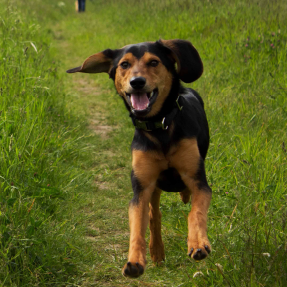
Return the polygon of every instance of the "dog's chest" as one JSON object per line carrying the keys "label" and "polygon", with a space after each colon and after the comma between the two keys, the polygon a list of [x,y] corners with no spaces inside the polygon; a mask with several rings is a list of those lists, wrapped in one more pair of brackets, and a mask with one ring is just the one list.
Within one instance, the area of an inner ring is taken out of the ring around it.
{"label": "dog's chest", "polygon": [[183,182],[181,177],[187,175],[193,178],[195,178],[199,168],[200,156],[197,144],[197,140],[194,138],[190,139],[184,139],[180,141],[177,145],[170,149],[168,153],[165,155],[161,153],[158,154],[158,159],[160,163],[161,169],[157,182],[157,186],[164,191],[179,192],[186,188],[185,184]]}

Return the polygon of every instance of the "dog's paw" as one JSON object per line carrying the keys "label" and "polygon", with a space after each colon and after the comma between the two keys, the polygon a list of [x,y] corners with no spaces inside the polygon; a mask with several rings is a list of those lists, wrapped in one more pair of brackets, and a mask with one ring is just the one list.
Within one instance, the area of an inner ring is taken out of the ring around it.
{"label": "dog's paw", "polygon": [[164,246],[163,242],[161,240],[159,241],[150,241],[149,247],[150,251],[150,255],[153,262],[156,263],[161,264],[164,260],[165,262],[165,257]]}
{"label": "dog's paw", "polygon": [[127,277],[130,277],[135,278],[141,276],[144,272],[144,268],[140,263],[136,262],[137,263],[127,262],[123,268],[122,270],[122,274]]}
{"label": "dog's paw", "polygon": [[189,256],[195,260],[197,261],[205,259],[211,251],[211,247],[208,241],[207,242],[199,245],[200,244],[194,244],[188,245],[188,256]]}

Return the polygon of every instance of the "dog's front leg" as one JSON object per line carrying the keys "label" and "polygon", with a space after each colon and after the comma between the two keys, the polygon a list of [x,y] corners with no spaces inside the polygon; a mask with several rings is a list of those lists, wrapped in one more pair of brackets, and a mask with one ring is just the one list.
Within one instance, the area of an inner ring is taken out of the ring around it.
{"label": "dog's front leg", "polygon": [[124,266],[123,271],[123,275],[131,277],[137,277],[143,274],[146,263],[146,248],[145,235],[149,219],[149,204],[150,200],[154,187],[150,186],[144,190],[139,194],[135,194],[135,195],[129,206],[129,214],[130,236],[130,242],[128,259],[128,263]]}
{"label": "dog's front leg", "polygon": [[146,248],[145,235],[149,219],[149,205],[153,193],[156,187],[156,182],[161,170],[161,161],[155,157],[154,153],[135,150],[133,152],[133,164],[132,162],[133,169],[131,177],[134,194],[134,196],[130,203],[129,208],[130,241],[128,261],[123,268],[122,272],[124,276],[137,277],[143,274],[146,263]]}
{"label": "dog's front leg", "polygon": [[209,186],[205,183],[198,181],[191,180],[190,178],[185,178],[185,181],[192,190],[192,208],[189,214],[188,219],[188,255],[197,260],[201,260],[208,256],[211,251],[211,247],[207,235],[207,214],[211,199],[211,190]]}
{"label": "dog's front leg", "polygon": [[[182,179],[189,190],[190,190],[192,199],[191,201],[192,209],[189,214],[188,219],[188,255],[197,260],[201,260],[208,256],[211,250],[211,247],[207,235],[207,214],[211,199],[211,190],[207,183],[204,166],[204,162],[200,155],[196,139],[184,139],[178,144],[176,152],[173,153],[171,160],[172,165],[177,169],[180,174]],[[188,191],[183,192],[188,196]]]}

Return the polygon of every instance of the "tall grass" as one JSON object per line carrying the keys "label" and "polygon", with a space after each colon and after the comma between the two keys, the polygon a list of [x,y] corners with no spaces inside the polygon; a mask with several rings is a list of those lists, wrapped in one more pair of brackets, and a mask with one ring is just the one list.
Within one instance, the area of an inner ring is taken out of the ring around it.
{"label": "tall grass", "polygon": [[17,9],[16,1],[0,1],[1,8],[0,19],[0,172],[0,286],[31,286],[41,284],[56,286],[58,281],[62,283],[74,281],[71,274],[76,274],[77,270],[70,257],[72,253],[77,251],[72,242],[70,221],[61,211],[73,198],[74,192],[89,179],[89,175],[80,174],[76,167],[79,152],[83,148],[79,142],[79,131],[80,125],[73,124],[72,116],[66,111],[64,94],[60,85],[61,81],[58,75],[58,62],[50,56],[51,37],[45,33],[36,20]]}

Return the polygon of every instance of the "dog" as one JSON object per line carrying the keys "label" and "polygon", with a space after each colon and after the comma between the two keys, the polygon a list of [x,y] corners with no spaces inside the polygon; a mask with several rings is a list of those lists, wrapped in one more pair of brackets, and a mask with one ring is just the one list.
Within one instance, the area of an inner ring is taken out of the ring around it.
{"label": "dog", "polygon": [[150,241],[149,246],[152,262],[159,263],[165,260],[164,246],[161,234],[161,227],[160,196],[162,191],[173,192],[179,192],[182,200],[186,204],[191,200],[192,208],[188,216],[188,225],[187,254],[197,261],[206,258],[211,251],[211,247],[207,235],[207,214],[211,199],[211,189],[207,182],[204,163],[209,145],[209,129],[202,99],[195,90],[183,87],[180,81],[191,83],[198,79],[203,73],[203,65],[199,54],[195,48],[189,41],[176,39],[172,40],[161,40],[154,42],[147,42],[129,45],[114,50],[108,49],[87,58],[81,66],[68,70],[68,73],[80,72],[85,73],[107,73],[114,82],[117,92],[123,100],[135,127],[135,134],[131,145],[132,155],[132,164],[131,181],[134,195],[129,204],[130,241],[128,259],[122,270],[124,276],[137,277],[143,274],[146,264],[146,248],[145,235],[148,223],[150,230]]}

